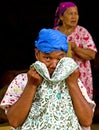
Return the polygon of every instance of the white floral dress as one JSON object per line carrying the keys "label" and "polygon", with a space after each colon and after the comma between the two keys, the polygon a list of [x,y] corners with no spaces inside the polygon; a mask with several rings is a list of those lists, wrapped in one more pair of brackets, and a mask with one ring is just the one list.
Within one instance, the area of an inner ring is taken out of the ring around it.
{"label": "white floral dress", "polygon": [[[12,130],[81,130],[83,129],[79,123],[73,107],[72,101],[69,92],[68,87],[65,82],[65,80],[74,70],[78,68],[78,66],[74,61],[73,59],[69,58],[62,58],[58,64],[52,76],[52,78],[50,78],[49,73],[45,65],[39,61],[37,61],[31,65],[31,67],[34,66],[37,71],[44,79],[41,85],[39,86],[35,96],[35,98],[31,108],[29,114],[23,125],[15,129],[16,128],[12,128]],[[23,91],[26,84],[26,83],[25,79],[27,80],[27,78],[26,74],[21,74],[17,76],[19,76],[17,79],[17,77],[13,80],[8,89],[1,103],[1,107],[5,109],[16,102],[21,95]],[[83,95],[88,102],[92,104],[92,105],[94,109],[95,103],[92,101],[91,101],[86,92],[86,89],[85,89],[79,79],[78,82],[78,83]],[[18,79],[19,77],[20,77],[19,82]]]}

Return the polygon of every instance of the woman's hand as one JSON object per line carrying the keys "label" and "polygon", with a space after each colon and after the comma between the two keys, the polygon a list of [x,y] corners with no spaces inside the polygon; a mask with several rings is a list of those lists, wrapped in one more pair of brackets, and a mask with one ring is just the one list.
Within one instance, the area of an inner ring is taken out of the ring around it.
{"label": "woman's hand", "polygon": [[76,69],[66,80],[66,82],[68,85],[69,86],[76,84],[78,84],[79,73],[80,75],[79,69]]}
{"label": "woman's hand", "polygon": [[31,86],[33,85],[34,86],[39,86],[39,85],[42,81],[43,78],[41,77],[35,69],[33,66],[28,72],[27,74],[28,78],[28,80],[27,84]]}

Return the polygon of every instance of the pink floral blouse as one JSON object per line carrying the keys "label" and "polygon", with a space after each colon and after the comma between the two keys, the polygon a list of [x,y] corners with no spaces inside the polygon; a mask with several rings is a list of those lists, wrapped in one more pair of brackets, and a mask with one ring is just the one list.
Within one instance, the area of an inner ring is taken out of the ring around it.
{"label": "pink floral blouse", "polygon": [[[72,34],[68,36],[68,41],[71,42],[75,43],[76,45],[77,46],[83,48],[88,48],[93,50],[97,52],[96,46],[92,38],[92,37],[88,31],[88,30],[81,26],[77,25],[76,29],[75,29],[73,33],[72,31]],[[91,65],[89,60],[85,61],[83,61],[78,57],[77,56],[76,61],[79,66],[80,74],[80,78],[87,90],[88,94],[91,99],[93,98],[93,83],[92,74]],[[59,29],[58,25],[57,27],[55,27],[53,28],[59,30]]]}

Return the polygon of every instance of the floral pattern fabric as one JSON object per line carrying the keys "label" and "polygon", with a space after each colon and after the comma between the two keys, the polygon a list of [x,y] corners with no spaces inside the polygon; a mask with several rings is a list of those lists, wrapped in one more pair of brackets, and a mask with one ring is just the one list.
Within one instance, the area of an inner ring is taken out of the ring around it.
{"label": "floral pattern fabric", "polygon": [[[35,96],[35,98],[28,116],[23,125],[15,129],[16,128],[12,128],[12,130],[81,130],[83,129],[80,125],[74,111],[72,101],[70,96],[68,87],[66,84],[65,80],[74,70],[78,68],[78,66],[74,61],[73,59],[69,58],[62,58],[58,64],[52,76],[52,78],[50,78],[49,73],[45,65],[39,61],[37,61],[31,65],[31,67],[34,66],[37,71],[44,79],[41,85],[39,86]],[[21,95],[26,85],[27,79],[27,75],[25,74],[20,74],[13,80],[8,89],[1,103],[1,107],[5,109],[16,102]],[[88,96],[86,90],[80,80],[78,80],[78,84],[80,88],[83,95],[87,101],[91,104],[94,110],[95,104]]]}
{"label": "floral pattern fabric", "polygon": [[[77,25],[77,26],[72,34],[68,35],[68,41],[71,42],[75,43],[76,45],[77,46],[83,48],[88,48],[93,50],[97,52],[96,46],[92,38],[92,37],[88,31],[84,27]],[[92,76],[91,65],[89,60],[83,61],[79,58],[77,57],[75,61],[76,61],[76,62],[79,66],[80,74],[80,78],[82,82],[86,88],[89,96],[92,100],[93,96],[93,81]],[[55,27],[53,28],[59,30],[59,29],[58,25],[57,27]]]}

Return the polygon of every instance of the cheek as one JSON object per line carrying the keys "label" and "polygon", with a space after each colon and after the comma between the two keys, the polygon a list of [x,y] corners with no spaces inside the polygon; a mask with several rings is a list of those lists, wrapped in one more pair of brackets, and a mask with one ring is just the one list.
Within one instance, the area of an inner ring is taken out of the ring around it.
{"label": "cheek", "polygon": [[45,64],[47,68],[50,66],[50,63],[45,60],[41,58],[40,61]]}
{"label": "cheek", "polygon": [[49,68],[50,64],[49,62],[43,61],[43,63],[47,66],[45,67]]}

